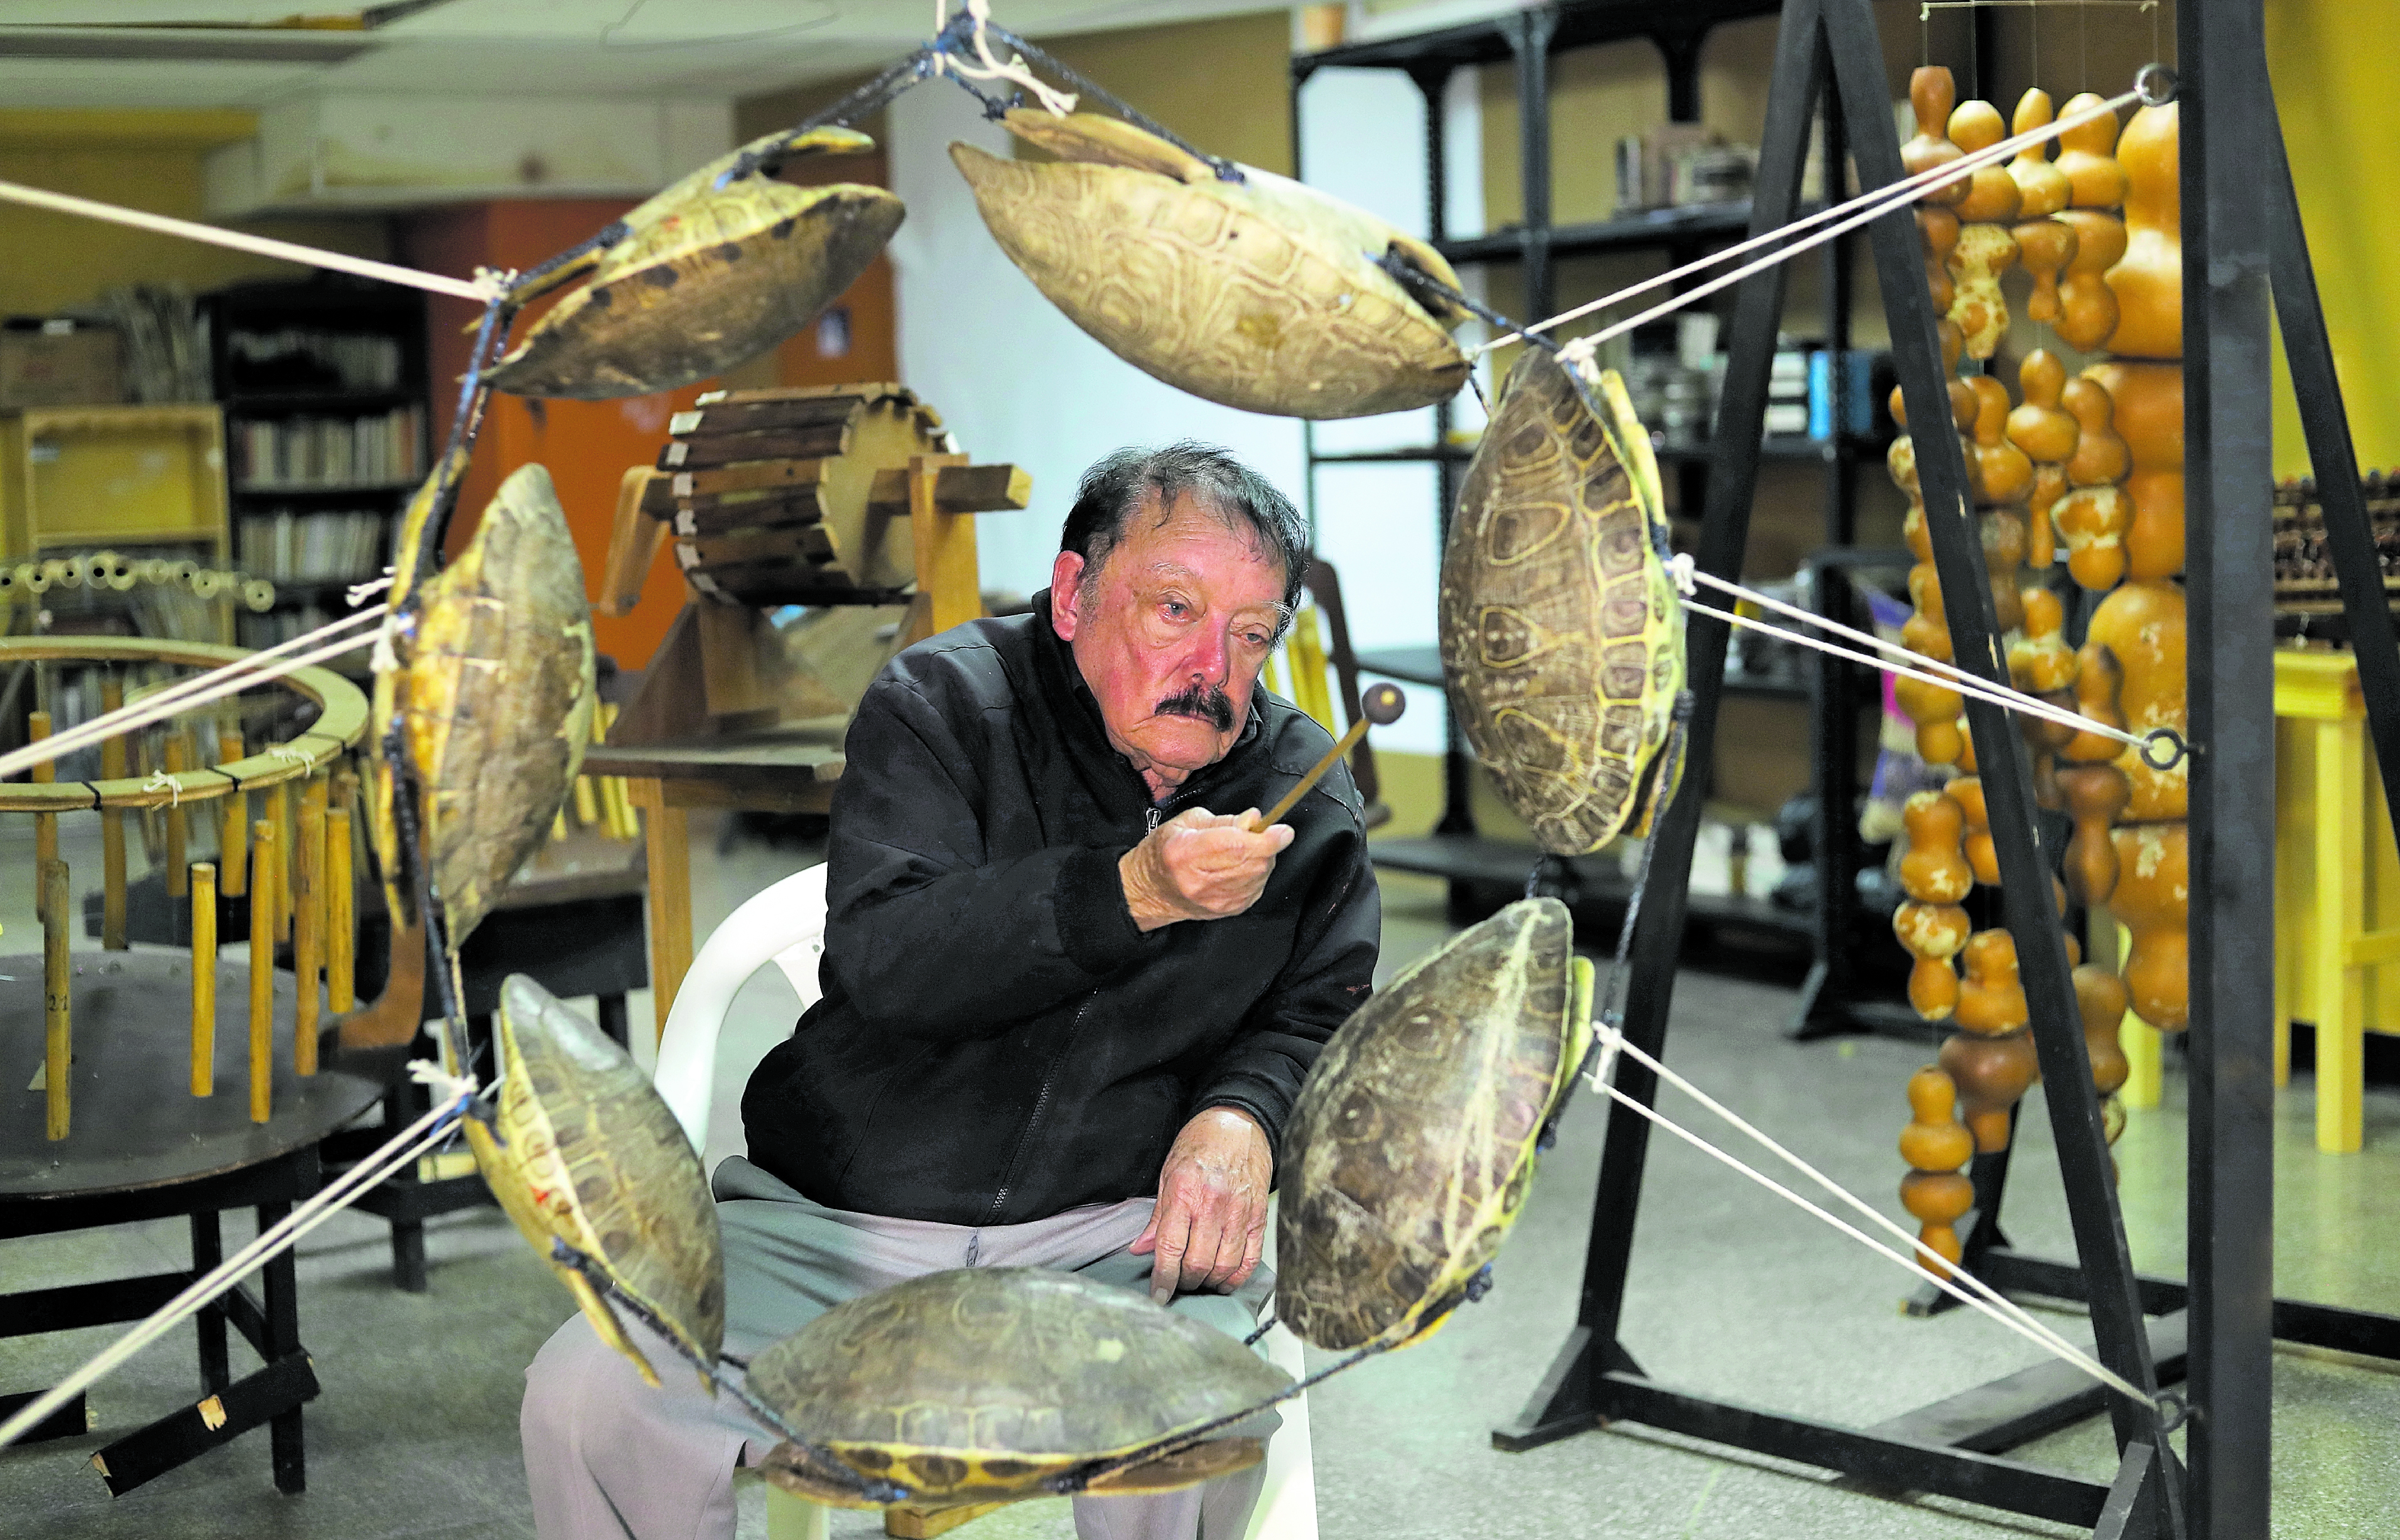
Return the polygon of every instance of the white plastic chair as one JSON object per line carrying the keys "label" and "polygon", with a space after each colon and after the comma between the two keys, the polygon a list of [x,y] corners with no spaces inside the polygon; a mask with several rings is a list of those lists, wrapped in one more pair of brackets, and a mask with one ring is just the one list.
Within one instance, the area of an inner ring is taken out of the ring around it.
{"label": "white plastic chair", "polygon": [[772,961],[786,975],[805,1010],[820,999],[819,969],[826,920],[825,867],[821,864],[773,883],[741,905],[711,935],[696,955],[677,992],[659,1042],[654,1083],[695,1148],[706,1154],[718,1041],[725,1015],[741,988],[757,970]]}
{"label": "white plastic chair", "polygon": [[[659,1043],[654,1083],[697,1151],[707,1151],[719,1033],[726,1015],[741,988],[758,969],[772,962],[789,978],[804,1010],[821,998],[819,974],[826,919],[825,867],[821,864],[774,883],[740,906],[700,947],[676,994]],[[1245,1540],[1316,1540],[1317,1532],[1307,1397],[1303,1394],[1282,1406],[1282,1427],[1270,1443],[1264,1485]],[[771,1540],[803,1540],[826,1533],[825,1511],[770,1488],[769,1516]],[[1301,1342],[1278,1323],[1262,1341],[1267,1358],[1296,1380],[1305,1372]],[[1264,1260],[1272,1268],[1275,1256],[1272,1213]]]}

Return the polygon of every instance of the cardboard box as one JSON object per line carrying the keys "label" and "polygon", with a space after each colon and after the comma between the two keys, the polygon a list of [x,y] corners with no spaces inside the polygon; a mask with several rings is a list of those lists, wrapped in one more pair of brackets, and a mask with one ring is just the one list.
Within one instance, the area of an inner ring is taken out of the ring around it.
{"label": "cardboard box", "polygon": [[0,331],[0,409],[17,410],[25,408],[118,403],[123,400],[119,336],[114,329],[51,322],[35,329],[11,325]]}

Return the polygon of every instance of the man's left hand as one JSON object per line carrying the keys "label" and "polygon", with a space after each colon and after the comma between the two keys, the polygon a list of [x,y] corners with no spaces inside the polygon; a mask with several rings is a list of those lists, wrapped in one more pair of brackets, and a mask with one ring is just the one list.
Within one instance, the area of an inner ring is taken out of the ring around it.
{"label": "man's left hand", "polygon": [[1232,1291],[1254,1273],[1262,1251],[1274,1158],[1265,1133],[1249,1114],[1230,1107],[1205,1109],[1182,1127],[1162,1168],[1157,1203],[1151,1222],[1128,1249],[1135,1255],[1154,1253],[1152,1293],[1163,1304],[1179,1291]]}

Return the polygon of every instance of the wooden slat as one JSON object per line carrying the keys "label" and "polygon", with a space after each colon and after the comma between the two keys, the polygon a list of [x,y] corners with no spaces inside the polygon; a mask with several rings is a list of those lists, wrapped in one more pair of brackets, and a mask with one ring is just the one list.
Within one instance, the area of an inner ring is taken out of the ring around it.
{"label": "wooden slat", "polygon": [[731,604],[755,608],[791,604],[863,602],[856,588],[840,568],[816,566],[800,558],[784,564],[761,563],[709,568],[687,568],[683,575],[694,592]]}
{"label": "wooden slat", "polygon": [[817,426],[672,440],[662,448],[657,464],[661,470],[674,470],[783,458],[818,458],[839,456],[848,450],[851,434],[846,421]]}
{"label": "wooden slat", "polygon": [[[938,473],[934,495],[934,506],[940,512],[955,514],[1022,510],[1029,506],[1031,487],[1030,473],[1012,464],[945,466]],[[909,512],[907,473],[904,468],[879,470],[870,487],[868,511],[896,517]]]}
{"label": "wooden slat", "polygon": [[821,487],[811,486],[792,497],[763,497],[746,494],[744,500],[716,498],[696,500],[692,507],[673,512],[666,522],[678,537],[704,536],[740,529],[776,528],[819,523],[825,515]]}
{"label": "wooden slat", "polygon": [[824,386],[784,387],[713,391],[698,397],[695,404],[702,409],[720,404],[738,404],[852,397],[870,401],[893,397],[913,398],[904,387],[892,382],[866,382]]}
{"label": "wooden slat", "polygon": [[845,422],[866,400],[860,395],[845,395],[777,401],[743,402],[728,401],[673,415],[668,425],[671,436],[683,438]]}
{"label": "wooden slat", "polygon": [[783,566],[801,557],[811,564],[830,561],[835,553],[830,535],[821,526],[804,526],[797,528],[734,533],[675,542],[675,558],[686,571],[762,564]]}
{"label": "wooden slat", "polygon": [[705,469],[678,470],[665,480],[679,505],[699,497],[732,492],[794,488],[815,484],[822,477],[822,464],[816,459],[775,459]]}

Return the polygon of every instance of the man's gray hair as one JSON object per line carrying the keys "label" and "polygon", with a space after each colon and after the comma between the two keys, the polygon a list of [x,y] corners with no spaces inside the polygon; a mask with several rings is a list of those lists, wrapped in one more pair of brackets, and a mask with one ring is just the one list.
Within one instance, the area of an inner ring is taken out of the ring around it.
{"label": "man's gray hair", "polygon": [[1308,529],[1297,508],[1274,484],[1222,448],[1188,440],[1153,450],[1129,446],[1108,455],[1085,471],[1062,532],[1061,550],[1082,556],[1087,581],[1123,538],[1129,519],[1154,497],[1162,513],[1187,494],[1230,527],[1253,530],[1270,557],[1281,563],[1285,576],[1284,606],[1288,616],[1296,606],[1310,557]]}

